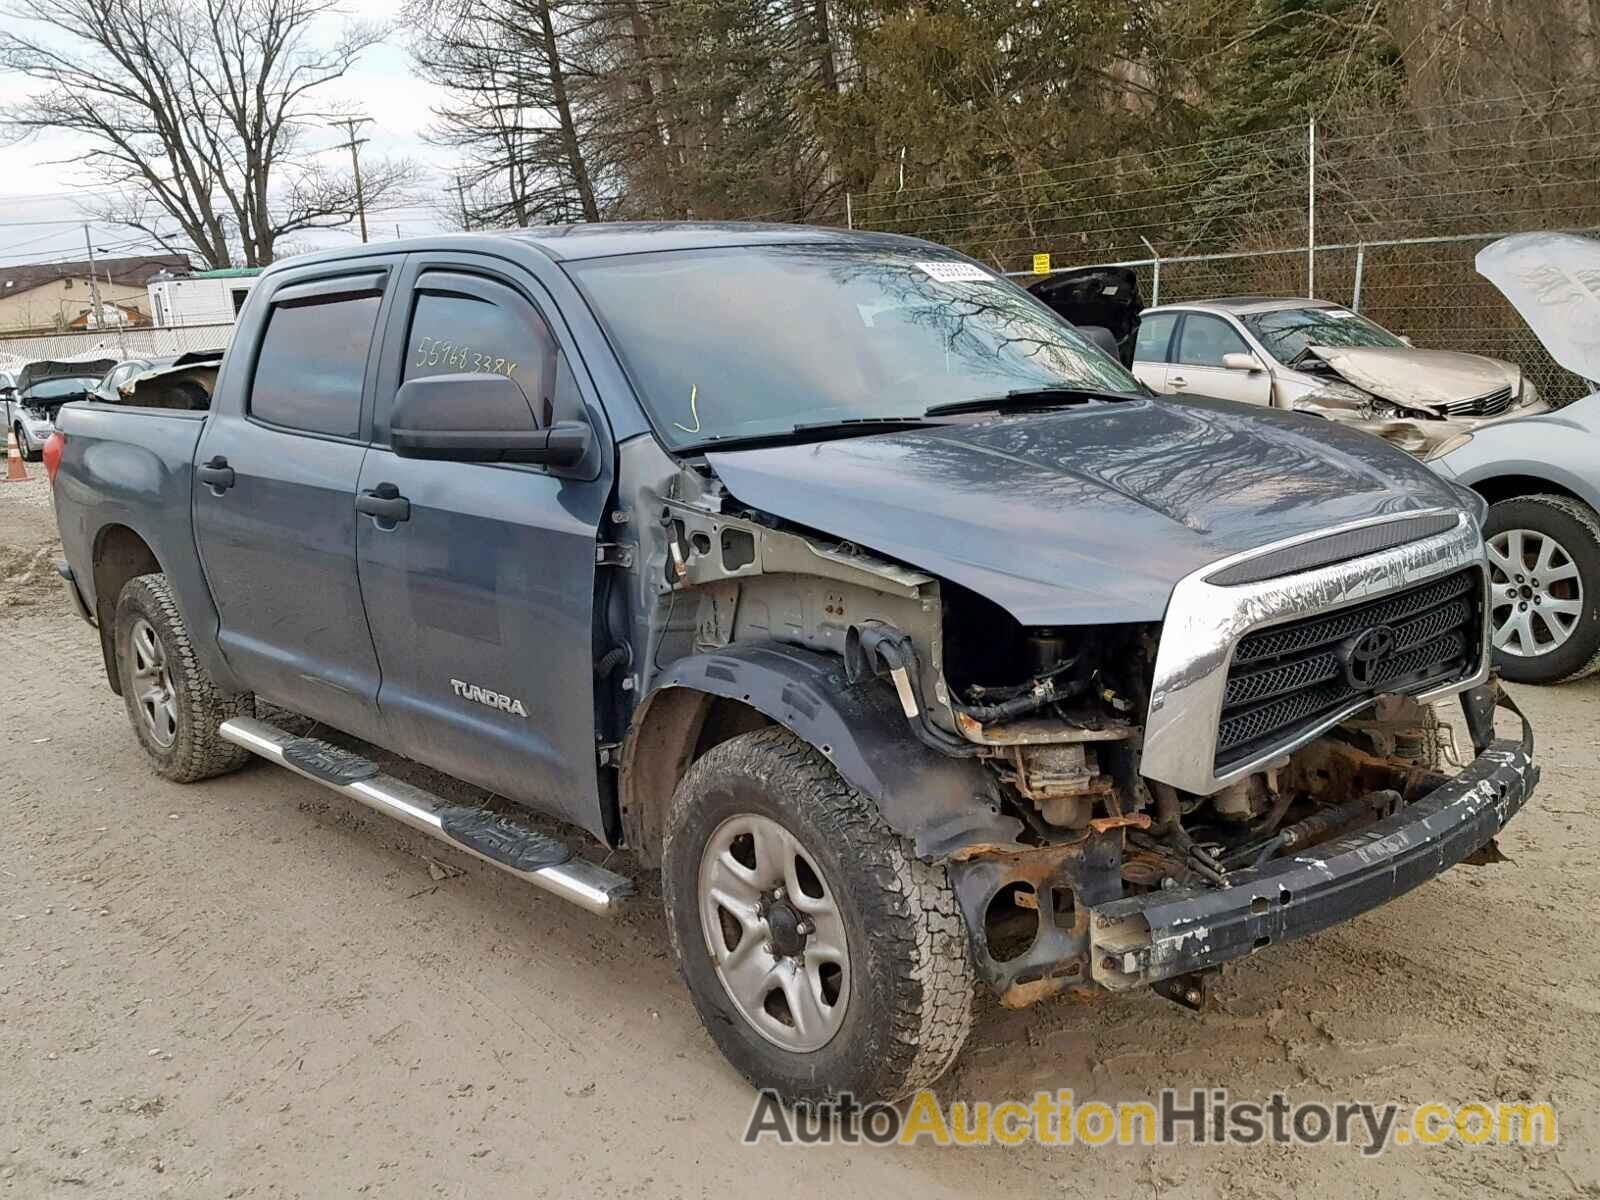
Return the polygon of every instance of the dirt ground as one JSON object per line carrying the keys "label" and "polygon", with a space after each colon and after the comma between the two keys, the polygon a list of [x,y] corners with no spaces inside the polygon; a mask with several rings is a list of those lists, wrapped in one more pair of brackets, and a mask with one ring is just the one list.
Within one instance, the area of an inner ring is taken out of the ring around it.
{"label": "dirt ground", "polygon": [[1408,1147],[1368,1160],[1349,1149],[898,1149],[742,1147],[752,1097],[702,1032],[669,958],[656,881],[629,862],[642,896],[624,917],[608,922],[543,895],[285,772],[262,765],[189,788],[160,781],[143,765],[119,700],[106,688],[93,633],[73,615],[48,566],[55,529],[39,466],[34,484],[0,486],[0,849],[0,1197],[699,1196],[762,1180],[774,1195],[826,1183],[830,1194],[1319,1197],[1599,1196],[1600,936],[1592,890],[1600,879],[1600,803],[1595,794],[1600,682],[1516,693],[1537,724],[1544,786],[1499,842],[1511,862],[1453,871],[1374,914],[1226,969],[1209,1012],[1195,1015],[1151,994],[1092,1002],[1058,1001],[1015,1014],[988,1007],[942,1096],[998,1099],[1069,1087],[1083,1100],[1152,1100],[1161,1087],[1227,1087],[1236,1099],[1433,1101],[1549,1099],[1561,1115],[1558,1149]]}

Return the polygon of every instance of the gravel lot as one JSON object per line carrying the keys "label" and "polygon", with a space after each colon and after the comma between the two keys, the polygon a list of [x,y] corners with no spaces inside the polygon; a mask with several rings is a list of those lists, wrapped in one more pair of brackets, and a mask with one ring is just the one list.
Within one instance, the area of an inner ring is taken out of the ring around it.
{"label": "gravel lot", "polygon": [[1599,1196],[1600,939],[1592,890],[1600,880],[1600,803],[1594,792],[1600,682],[1516,692],[1536,723],[1544,786],[1500,842],[1509,863],[1460,869],[1357,922],[1228,968],[1201,1016],[1152,996],[1052,1003],[1016,1014],[989,1008],[943,1095],[1000,1098],[1065,1087],[1082,1100],[1149,1100],[1163,1087],[1225,1086],[1240,1099],[1393,1099],[1401,1102],[1550,1099],[1561,1112],[1559,1149],[1405,1148],[1371,1160],[1340,1149],[978,1150],[741,1147],[752,1096],[703,1035],[668,957],[655,880],[639,871],[641,901],[612,923],[542,895],[291,775],[262,765],[204,785],[176,787],[145,769],[118,699],[106,689],[94,635],[73,614],[48,567],[54,526],[40,467],[30,485],[0,485],[0,658],[10,679],[0,710],[0,1196],[386,1196],[699,1195],[764,1178],[775,1194],[828,1180],[832,1194],[1184,1196]]}

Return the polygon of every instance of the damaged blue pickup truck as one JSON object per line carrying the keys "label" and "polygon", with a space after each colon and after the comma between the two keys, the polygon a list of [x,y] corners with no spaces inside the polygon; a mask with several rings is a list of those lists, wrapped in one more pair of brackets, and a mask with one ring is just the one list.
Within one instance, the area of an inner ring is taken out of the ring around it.
{"label": "damaged blue pickup truck", "polygon": [[[1501,695],[1489,669],[1482,502],[1376,438],[1304,415],[1156,395],[1034,298],[971,259],[914,239],[783,226],[595,226],[444,237],[293,258],[261,276],[203,411],[70,403],[48,450],[70,592],[99,635],[107,676],[156,772],[190,783],[266,758],[599,914],[626,901],[633,883],[518,814],[553,816],[660,873],[673,952],[710,1036],[746,1078],[797,1103],[895,1098],[939,1077],[963,1046],[980,986],[1019,1006],[1072,989],[1155,990],[1196,1008],[1219,965],[1354,918],[1488,848],[1537,783],[1530,734],[1496,736]],[[513,802],[448,801],[365,756],[366,742]],[[1454,721],[1431,703],[1458,698]]]}

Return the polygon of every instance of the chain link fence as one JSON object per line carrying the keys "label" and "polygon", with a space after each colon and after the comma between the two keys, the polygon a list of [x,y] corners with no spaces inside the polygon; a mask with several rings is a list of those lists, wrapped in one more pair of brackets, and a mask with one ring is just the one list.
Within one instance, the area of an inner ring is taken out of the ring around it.
{"label": "chain link fence", "polygon": [[[1226,296],[1304,296],[1310,294],[1347,305],[1421,347],[1478,354],[1515,363],[1552,403],[1560,405],[1590,394],[1596,386],[1557,366],[1519,315],[1494,286],[1476,273],[1475,254],[1504,233],[1319,246],[1313,256],[1304,245],[1281,250],[1065,264],[1052,270],[1114,265],[1134,268],[1146,304],[1198,301]],[[1024,283],[1035,276],[1032,271],[1013,271]]]}
{"label": "chain link fence", "polygon": [[155,328],[107,329],[0,339],[0,365],[11,361],[15,366],[29,361],[84,358],[101,351],[106,358],[168,357],[188,352],[226,348],[236,327],[231,323]]}
{"label": "chain link fence", "polygon": [[1119,264],[1136,268],[1147,304],[1244,295],[1316,296],[1350,305],[1421,347],[1466,351],[1516,362],[1555,404],[1585,396],[1594,388],[1554,364],[1510,304],[1473,269],[1477,251],[1502,235],[1531,230],[1600,231],[1600,83],[1574,88],[1386,112],[1330,113],[1306,125],[975,180],[906,181],[891,191],[852,194],[834,220],[854,228],[907,233],[951,245],[1025,282],[1034,276],[1036,256],[1048,256],[1051,271]]}

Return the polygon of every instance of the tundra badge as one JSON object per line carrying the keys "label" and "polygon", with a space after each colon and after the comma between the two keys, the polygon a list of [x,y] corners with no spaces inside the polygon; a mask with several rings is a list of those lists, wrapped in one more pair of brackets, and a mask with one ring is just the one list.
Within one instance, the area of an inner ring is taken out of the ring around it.
{"label": "tundra badge", "polygon": [[511,714],[526,718],[528,714],[521,700],[472,684],[451,678],[450,683],[456,695]]}

